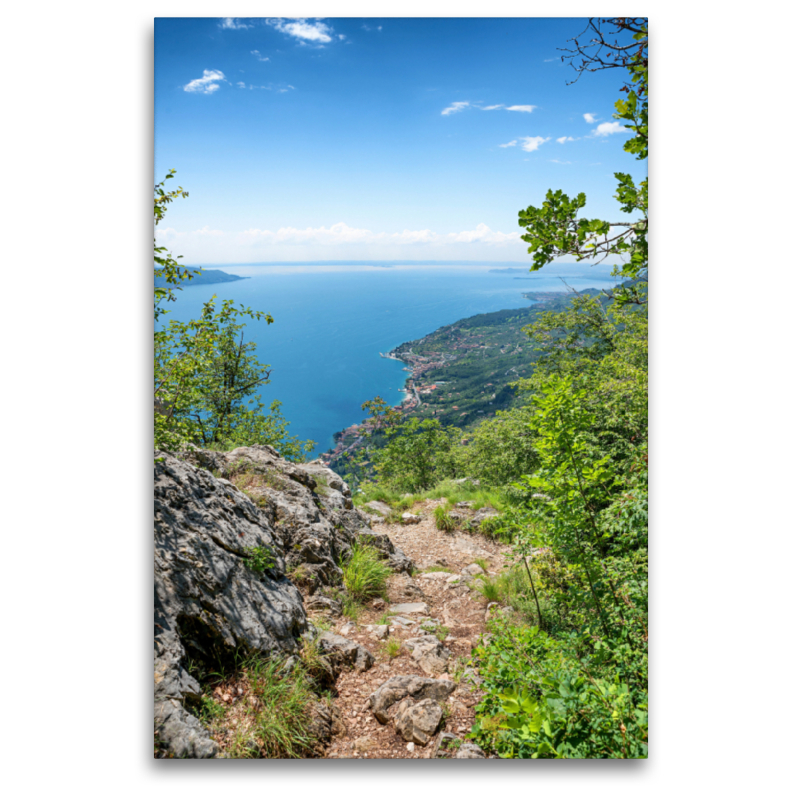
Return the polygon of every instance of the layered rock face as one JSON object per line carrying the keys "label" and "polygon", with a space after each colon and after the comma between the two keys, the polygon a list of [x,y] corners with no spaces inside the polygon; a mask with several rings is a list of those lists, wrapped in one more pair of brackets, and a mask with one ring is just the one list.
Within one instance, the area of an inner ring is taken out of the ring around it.
{"label": "layered rock face", "polygon": [[[285,573],[301,569],[313,591],[342,582],[338,561],[347,556],[358,537],[377,547],[396,570],[410,570],[411,562],[384,537],[373,534],[364,515],[353,508],[349,490],[340,477],[318,462],[299,466],[283,460],[272,447],[256,446],[225,453],[195,452],[184,461],[157,452],[154,467],[155,602],[154,694],[156,734],[164,747],[178,757],[214,757],[218,749],[198,720],[185,709],[183,701],[198,698],[202,689],[190,674],[192,661],[213,665],[231,664],[237,654],[291,654],[298,649],[298,638],[308,627],[301,594]],[[266,556],[260,564],[252,558],[254,551]],[[245,495],[226,476],[247,490]]]}

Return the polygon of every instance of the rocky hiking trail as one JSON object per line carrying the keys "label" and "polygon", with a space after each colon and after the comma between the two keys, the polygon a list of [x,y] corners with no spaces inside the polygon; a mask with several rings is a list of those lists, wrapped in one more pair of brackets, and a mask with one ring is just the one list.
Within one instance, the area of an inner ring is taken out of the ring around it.
{"label": "rocky hiking trail", "polygon": [[[496,613],[470,585],[485,571],[494,576],[504,567],[506,547],[477,532],[480,521],[498,512],[460,502],[448,513],[455,531],[438,530],[433,514],[446,499],[421,501],[401,516],[376,500],[357,510],[347,484],[321,462],[292,464],[268,446],[252,446],[227,452],[193,451],[182,460],[165,453],[154,454],[154,758],[240,758],[305,757],[342,758],[486,758],[475,745],[463,740],[474,723],[474,709],[481,696],[480,678],[469,658],[486,628],[486,615]],[[341,565],[354,557],[356,545],[370,547],[389,572],[385,596],[348,609]],[[264,731],[274,722],[266,685],[290,695],[291,677],[300,671],[321,690],[307,707],[307,727],[287,729],[283,738]],[[256,659],[243,668],[240,654]],[[297,729],[298,743],[286,744]]]}
{"label": "rocky hiking trail", "polygon": [[[393,574],[388,581],[388,603],[380,599],[370,602],[355,624],[341,617],[332,630],[372,652],[376,662],[365,671],[343,671],[337,679],[334,703],[339,712],[338,732],[325,753],[325,758],[485,758],[476,746],[463,741],[475,721],[474,707],[481,698],[479,674],[468,663],[473,649],[486,629],[486,617],[493,612],[469,585],[483,570],[474,560],[481,559],[489,575],[496,575],[504,565],[504,553],[509,549],[479,533],[447,532],[437,529],[432,512],[443,501],[427,500],[409,510],[419,519],[408,524],[387,524],[380,515],[371,517],[374,533],[386,535],[415,565],[414,575]],[[474,516],[465,503],[455,510],[465,524]],[[402,645],[393,659],[386,641],[398,640]],[[379,625],[389,614],[392,618],[388,625]]]}

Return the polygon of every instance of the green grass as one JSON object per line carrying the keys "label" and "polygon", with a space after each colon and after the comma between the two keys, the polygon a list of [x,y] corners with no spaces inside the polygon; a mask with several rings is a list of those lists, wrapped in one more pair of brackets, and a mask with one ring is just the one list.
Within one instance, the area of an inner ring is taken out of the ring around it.
{"label": "green grass", "polygon": [[484,558],[480,557],[481,558],[475,558],[473,562],[484,570],[484,572],[488,572],[488,566],[487,562]]}
{"label": "green grass", "polygon": [[194,710],[221,745],[222,754],[230,758],[303,758],[312,754],[316,743],[311,724],[310,705],[316,700],[307,673],[301,665],[297,665],[287,675],[282,660],[251,657],[242,662],[231,675],[218,677],[217,684],[226,687],[233,693],[233,687],[242,688],[242,693],[235,702],[230,704],[217,702],[209,693],[204,695]]}
{"label": "green grass", "polygon": [[476,581],[471,584],[471,587],[477,591],[488,602],[499,602],[504,598],[497,578],[493,578],[487,575],[479,575]]}
{"label": "green grass", "polygon": [[434,565],[425,568],[420,572],[424,573],[428,573],[443,572],[451,573],[454,571],[450,568],[445,566]]}
{"label": "green grass", "polygon": [[387,578],[392,574],[392,569],[381,558],[376,549],[364,544],[357,543],[353,546],[351,558],[342,565],[344,585],[350,595],[357,601],[363,602],[372,598],[385,595]]}
{"label": "green grass", "polygon": [[451,509],[449,504],[437,506],[434,510],[434,521],[437,529],[449,532],[454,531],[458,526],[458,522],[450,516],[450,511]]}
{"label": "green grass", "polygon": [[385,652],[389,659],[394,659],[402,652],[402,642],[398,639],[392,636],[390,639],[386,640],[383,647]]}

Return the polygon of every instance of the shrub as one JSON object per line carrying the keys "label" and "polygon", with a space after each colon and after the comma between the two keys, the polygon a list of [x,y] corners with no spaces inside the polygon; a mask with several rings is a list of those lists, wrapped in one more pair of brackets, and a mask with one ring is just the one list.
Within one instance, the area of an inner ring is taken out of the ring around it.
{"label": "shrub", "polygon": [[275,562],[272,551],[269,547],[259,546],[254,546],[246,550],[247,555],[244,561],[246,567],[256,573],[261,573],[275,566]]}
{"label": "shrub", "polygon": [[342,567],[344,584],[348,592],[355,600],[364,601],[385,594],[386,588],[386,582],[392,571],[385,561],[381,560],[380,555],[376,549],[365,544],[357,543],[353,546],[351,558]]}

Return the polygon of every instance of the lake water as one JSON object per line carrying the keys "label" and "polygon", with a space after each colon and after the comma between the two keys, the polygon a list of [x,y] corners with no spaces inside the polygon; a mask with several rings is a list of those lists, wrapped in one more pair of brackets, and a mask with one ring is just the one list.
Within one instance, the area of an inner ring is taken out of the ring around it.
{"label": "lake water", "polygon": [[225,267],[227,273],[252,276],[248,280],[204,286],[186,286],[168,306],[173,318],[187,320],[198,316],[204,301],[215,295],[273,315],[274,324],[250,323],[244,337],[256,342],[259,361],[271,365],[271,382],[261,389],[261,400],[268,406],[273,399],[281,400],[291,435],[317,442],[316,455],[332,446],[334,433],[365,418],[360,404],[379,395],[392,405],[400,402],[406,375],[400,362],[378,356],[405,342],[422,337],[440,327],[472,315],[529,305],[522,292],[564,290],[560,275],[564,275],[574,289],[609,287],[613,282],[602,268],[550,266],[536,274],[490,273],[488,268],[419,268],[290,272],[275,268]]}

